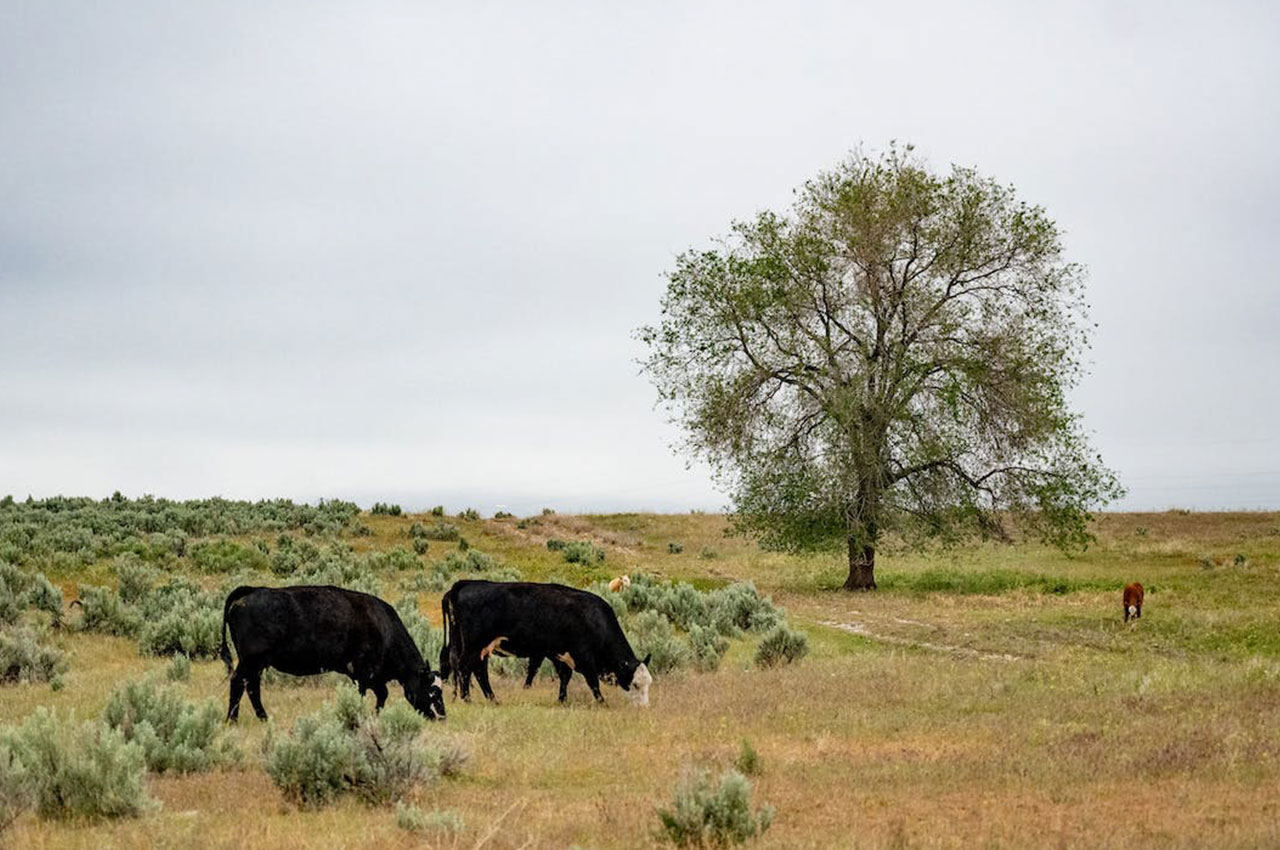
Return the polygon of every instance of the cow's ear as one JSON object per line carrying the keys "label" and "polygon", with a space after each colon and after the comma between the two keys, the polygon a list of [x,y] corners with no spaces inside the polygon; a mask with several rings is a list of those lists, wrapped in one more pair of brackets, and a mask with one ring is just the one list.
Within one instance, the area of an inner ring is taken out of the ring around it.
{"label": "cow's ear", "polygon": [[651,653],[648,653],[644,659],[641,663],[647,667],[650,661],[651,657]]}

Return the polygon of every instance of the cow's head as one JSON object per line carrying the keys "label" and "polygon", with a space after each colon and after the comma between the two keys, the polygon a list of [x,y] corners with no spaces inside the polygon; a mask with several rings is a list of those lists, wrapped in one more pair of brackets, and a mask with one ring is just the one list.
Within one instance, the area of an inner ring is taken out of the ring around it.
{"label": "cow's head", "polygon": [[647,666],[651,658],[650,653],[641,661],[623,662],[619,670],[617,682],[622,689],[629,692],[634,703],[638,705],[647,707],[649,703],[648,692],[653,680]]}
{"label": "cow's head", "polygon": [[444,720],[446,715],[443,692],[443,683],[439,675],[435,674],[428,665],[424,664],[418,672],[408,677],[403,685],[406,698],[413,707],[429,719]]}

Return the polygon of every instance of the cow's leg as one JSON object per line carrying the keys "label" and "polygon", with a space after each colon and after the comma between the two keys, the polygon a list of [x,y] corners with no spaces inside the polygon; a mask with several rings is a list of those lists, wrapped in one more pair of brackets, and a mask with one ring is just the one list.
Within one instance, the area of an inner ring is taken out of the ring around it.
{"label": "cow's leg", "polygon": [[247,692],[256,715],[259,719],[264,721],[269,718],[261,700],[260,689],[262,668],[256,668],[247,674]]}
{"label": "cow's leg", "polygon": [[564,703],[567,698],[567,688],[570,680],[573,674],[573,669],[564,663],[553,659],[554,666],[559,678],[559,702]]}
{"label": "cow's leg", "polygon": [[1126,603],[1123,607],[1123,612],[1124,620],[1126,623],[1129,621],[1130,615],[1129,611],[1129,607]]}
{"label": "cow's leg", "polygon": [[230,724],[238,721],[239,706],[245,689],[245,677],[241,666],[237,666],[231,678],[228,710],[226,719]]}
{"label": "cow's leg", "polygon": [[595,699],[599,703],[603,703],[604,699],[601,693],[598,674],[593,665],[586,665],[578,664],[578,670],[584,677]]}
{"label": "cow's leg", "polygon": [[470,698],[471,670],[471,664],[469,659],[463,657],[458,659],[455,669],[455,684],[460,683],[461,697],[464,702],[469,702]]}
{"label": "cow's leg", "polygon": [[371,687],[376,699],[375,711],[381,711],[385,704],[388,695],[388,691],[385,682],[372,683]]}
{"label": "cow's leg", "polygon": [[477,681],[483,694],[489,701],[496,702],[496,698],[491,688],[489,680],[487,660],[482,660],[476,667],[474,672]]}
{"label": "cow's leg", "polygon": [[530,658],[523,688],[530,688],[537,674],[543,660],[543,656],[530,656]]}

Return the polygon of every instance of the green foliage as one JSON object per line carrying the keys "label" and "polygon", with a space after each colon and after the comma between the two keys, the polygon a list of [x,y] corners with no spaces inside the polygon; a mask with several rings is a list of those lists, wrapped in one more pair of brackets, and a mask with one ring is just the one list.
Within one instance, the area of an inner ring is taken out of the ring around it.
{"label": "green foliage", "polygon": [[546,548],[551,551],[562,551],[567,547],[567,542],[562,539],[556,538],[549,538],[546,542]]}
{"label": "green foliage", "polygon": [[565,562],[589,566],[601,563],[605,560],[606,554],[604,550],[585,541],[571,541],[564,545],[562,552]]}
{"label": "green foliage", "polygon": [[442,559],[432,564],[423,575],[412,584],[413,589],[437,592],[445,590],[455,581],[462,578],[480,578],[497,581],[520,580],[520,572],[478,549],[449,551]]}
{"label": "green foliage", "polygon": [[644,365],[664,402],[686,431],[690,452],[706,460],[732,495],[735,529],[772,548],[794,551],[846,550],[851,560],[848,587],[872,588],[875,547],[886,532],[894,531],[910,543],[1001,537],[1006,517],[1064,550],[1088,543],[1090,510],[1124,492],[1089,446],[1078,417],[1067,407],[1071,389],[1080,378],[1089,329],[1081,268],[1065,261],[1058,227],[1040,209],[1018,200],[1012,189],[964,167],[936,176],[909,150],[892,147],[882,156],[855,155],[801,187],[789,215],[767,212],[735,225],[717,250],[691,250],[678,257],[661,304],[661,324],[639,330],[649,352]]}
{"label": "green foliage", "polygon": [[159,686],[148,680],[129,681],[110,695],[103,713],[104,723],[121,733],[127,741],[137,742],[142,748],[148,770],[158,773],[172,771],[178,773],[202,772],[237,760],[239,755],[233,744],[223,737],[222,711],[212,699],[198,705],[185,700],[178,686]]}
{"label": "green foliage", "polygon": [[510,519],[514,518],[514,514],[503,510],[499,510],[495,512],[493,519],[498,520]]}
{"label": "green foliage", "polygon": [[428,541],[424,538],[419,537],[413,539],[412,546],[414,553],[419,556],[427,554],[429,547]]}
{"label": "green foliage", "polygon": [[342,685],[332,703],[319,713],[300,718],[289,736],[268,743],[266,770],[288,800],[303,808],[319,808],[349,793],[369,804],[385,804],[401,798],[419,783],[432,781],[440,775],[441,753],[420,740],[426,721],[406,703],[392,703],[376,716],[351,685]]}
{"label": "green foliage", "polygon": [[141,616],[133,606],[126,605],[117,594],[107,588],[92,586],[81,586],[79,590],[79,598],[82,610],[82,628],[87,631],[119,636],[136,637],[141,627]]}
{"label": "green foliage", "polygon": [[403,548],[396,548],[371,552],[364,556],[369,569],[377,571],[395,571],[418,570],[422,565],[412,552]]}
{"label": "green foliage", "polygon": [[443,630],[434,629],[426,616],[422,613],[415,595],[402,597],[396,604],[396,610],[411,637],[425,659],[432,662],[439,657],[444,641]]}
{"label": "green foliage", "polygon": [[[93,586],[81,586],[80,593],[83,615],[81,628],[87,631],[137,638],[142,654],[165,656],[180,652],[191,658],[215,658],[220,647],[222,606],[224,594],[206,591],[185,578],[172,577],[157,586],[150,583],[159,575],[126,559],[116,566],[120,581],[120,592]],[[120,593],[128,594],[128,602]]]}
{"label": "green foliage", "polygon": [[668,543],[667,548],[669,554],[679,554],[683,553],[684,549],[683,543],[673,541]]}
{"label": "green foliage", "polygon": [[459,530],[455,525],[441,521],[437,521],[433,525],[426,527],[420,536],[427,539],[447,542],[456,541],[460,538],[460,534]]}
{"label": "green foliage", "polygon": [[648,667],[655,676],[674,671],[688,665],[691,655],[688,645],[678,638],[670,621],[655,611],[645,611],[630,619],[627,628],[627,633],[634,651],[639,659],[652,654]]}
{"label": "green foliage", "polygon": [[271,564],[268,558],[257,546],[243,545],[231,540],[200,541],[189,547],[189,559],[196,569],[204,573],[223,574],[267,570]]}
{"label": "green foliage", "polygon": [[[0,747],[7,747],[11,758],[21,762],[37,812],[42,818],[91,820],[139,815],[155,806],[144,790],[145,761],[142,746],[125,740],[122,734],[100,722],[59,722],[51,711],[43,707],[36,709],[21,725],[0,730]],[[13,773],[12,760],[9,769]]]}
{"label": "green foliage", "polygon": [[34,784],[30,775],[7,741],[0,741],[0,836],[22,814],[33,806],[35,802]]}
{"label": "green foliage", "polygon": [[1049,576],[1013,570],[992,570],[970,571],[952,568],[934,568],[917,572],[886,574],[879,583],[880,589],[916,593],[930,593],[998,595],[1024,589],[1042,593],[1059,595],[1084,591],[1119,590],[1123,583],[1113,580],[1095,580]]}
{"label": "green foliage", "polygon": [[478,521],[480,517],[479,513],[473,508],[466,508],[459,514],[459,518],[470,521]]}
{"label": "green foliage", "polygon": [[370,511],[371,515],[396,516],[402,516],[402,511],[401,506],[397,504],[390,504],[379,502],[374,504]]}
{"label": "green foliage", "polygon": [[17,682],[32,683],[56,681],[58,676],[68,668],[61,651],[40,642],[36,634],[31,629],[20,627],[0,630],[0,685]]}
{"label": "green foliage", "polygon": [[166,676],[168,680],[176,682],[185,681],[189,680],[191,669],[191,662],[189,657],[183,653],[175,653],[172,658],[170,664],[166,669]]}
{"label": "green foliage", "polygon": [[757,751],[748,739],[743,737],[739,753],[734,762],[735,768],[747,776],[759,776],[763,771],[762,761]]}
{"label": "green foliage", "polygon": [[431,508],[430,515],[436,517],[443,517],[445,514],[445,510],[442,505],[438,505]]}
{"label": "green foliage", "polygon": [[792,630],[785,624],[780,624],[765,636],[758,645],[755,660],[756,666],[764,668],[786,663],[792,663],[808,653],[807,636],[802,632]]}
{"label": "green foliage", "polygon": [[718,555],[717,551],[711,547],[704,547],[699,551],[698,558],[705,560],[717,559]]}
{"label": "green foliage", "polygon": [[676,791],[674,806],[670,809],[657,809],[661,825],[660,838],[682,848],[724,848],[744,843],[749,839],[762,835],[772,823],[775,811],[768,805],[753,812],[751,806],[751,783],[735,769],[723,773],[714,788],[708,771],[699,771],[687,775]]}
{"label": "green foliage", "polygon": [[718,668],[721,661],[729,646],[729,641],[721,635],[713,628],[692,624],[688,631],[688,641],[693,667],[700,672],[710,672]]}
{"label": "green foliage", "polygon": [[455,836],[461,833],[464,827],[463,818],[454,810],[436,810],[425,812],[415,806],[398,801],[395,810],[395,822],[398,827],[409,832],[428,832],[451,836]]}

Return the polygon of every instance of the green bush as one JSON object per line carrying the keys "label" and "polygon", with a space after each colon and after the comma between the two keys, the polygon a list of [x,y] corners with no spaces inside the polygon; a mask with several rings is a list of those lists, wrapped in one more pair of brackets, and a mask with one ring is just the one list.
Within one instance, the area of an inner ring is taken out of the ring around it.
{"label": "green bush", "polygon": [[152,588],[160,579],[160,571],[143,562],[136,555],[124,555],[117,558],[114,569],[117,576],[117,593],[121,602],[132,605],[141,602],[150,593]]}
{"label": "green bush", "polygon": [[548,538],[545,545],[548,550],[553,551],[563,551],[566,547],[568,545],[566,541],[558,538]]}
{"label": "green bush", "polygon": [[464,520],[472,521],[476,521],[480,519],[480,515],[475,509],[467,508],[460,513],[459,517]]}
{"label": "green bush", "polygon": [[659,837],[680,847],[702,848],[711,847],[721,848],[741,844],[764,833],[773,821],[774,809],[765,805],[753,813],[751,806],[751,786],[749,780],[736,770],[727,770],[720,778],[718,785],[713,789],[708,771],[700,771],[687,776],[676,791],[674,806],[670,809],[657,809],[661,825]]}
{"label": "green bush", "polygon": [[571,541],[564,545],[562,552],[565,561],[569,563],[575,563],[588,566],[602,563],[605,559],[606,554],[604,550],[585,541]]}
{"label": "green bush", "polygon": [[698,558],[706,560],[715,559],[719,556],[717,552],[714,548],[709,547],[703,547],[699,552]]}
{"label": "green bush", "polygon": [[413,539],[412,546],[414,553],[419,556],[427,554],[429,547],[428,541],[423,538],[419,537]]}
{"label": "green bush", "polygon": [[214,541],[202,541],[190,546],[188,559],[196,569],[204,573],[221,574],[267,570],[271,565],[267,556],[255,546],[243,545],[230,540],[216,540]]}
{"label": "green bush", "polygon": [[376,716],[352,685],[341,685],[334,701],[317,714],[300,718],[289,736],[268,743],[267,771],[287,799],[303,808],[319,808],[349,793],[370,804],[385,804],[402,797],[417,784],[430,781],[441,775],[442,751],[424,745],[420,736],[427,721],[406,703],[392,703]]}
{"label": "green bush", "polygon": [[238,754],[231,742],[223,739],[222,713],[217,703],[210,700],[197,705],[184,699],[178,686],[161,687],[147,680],[129,681],[110,695],[103,713],[105,723],[122,734],[127,741],[137,742],[142,748],[148,770],[158,773],[169,771],[180,773],[201,772],[237,760]]}
{"label": "green bush", "polygon": [[125,604],[116,593],[107,588],[92,586],[82,586],[78,592],[82,610],[82,628],[87,631],[119,636],[136,637],[142,625],[141,615],[132,607]]}
{"label": "green bush", "polygon": [[760,756],[748,739],[743,737],[739,753],[734,763],[736,768],[746,776],[759,776],[763,771],[763,765]]}
{"label": "green bush", "polygon": [[514,514],[503,510],[499,510],[495,512],[493,519],[498,520],[510,519],[514,518]]}
{"label": "green bush", "polygon": [[709,603],[711,622],[722,634],[733,634],[738,630],[754,633],[763,633],[786,621],[784,612],[775,606],[769,597],[761,597],[752,581],[735,583],[712,592]]}
{"label": "green bush", "polygon": [[431,508],[430,515],[436,517],[443,517],[445,514],[445,510],[442,505],[438,505]]}
{"label": "green bush", "polygon": [[173,598],[170,604],[145,620],[139,632],[139,649],[145,655],[164,656],[181,653],[191,658],[217,658],[221,642],[221,627],[222,609],[202,594]]}
{"label": "green bush", "polygon": [[53,623],[60,624],[62,620],[64,601],[62,591],[50,582],[42,573],[37,573],[30,581],[26,595],[26,603],[28,607],[43,611],[51,615]]}
{"label": "green bush", "polygon": [[441,521],[438,521],[431,526],[425,527],[425,532],[422,536],[430,540],[444,541],[448,542],[457,541],[460,537],[460,533],[458,529],[455,525]]}
{"label": "green bush", "polygon": [[443,630],[434,629],[419,607],[416,595],[409,595],[400,599],[395,606],[398,613],[409,634],[425,659],[432,663],[438,658],[444,642]]}
{"label": "green bush", "polygon": [[171,681],[177,682],[189,680],[191,669],[191,662],[189,656],[183,653],[175,653],[172,658],[170,664],[166,670],[166,677]]}
{"label": "green bush", "polygon": [[7,741],[0,741],[0,837],[15,819],[34,805],[35,796],[32,778]]}
{"label": "green bush", "polygon": [[401,571],[421,569],[422,564],[413,553],[406,549],[397,547],[389,550],[370,552],[365,558],[368,568],[375,571]]}
{"label": "green bush", "polygon": [[628,636],[638,658],[643,658],[647,655],[653,654],[647,668],[655,675],[670,672],[688,665],[690,654],[689,647],[675,635],[675,631],[670,621],[655,611],[645,611],[632,618],[627,627]]}
{"label": "green bush", "polygon": [[683,552],[684,548],[683,544],[678,542],[668,542],[668,554],[679,554]]}
{"label": "green bush", "polygon": [[31,683],[55,681],[59,675],[68,668],[61,651],[40,643],[35,633],[27,628],[15,628],[0,631],[0,684],[19,682]]}
{"label": "green bush", "polygon": [[397,504],[390,504],[378,502],[374,504],[370,511],[371,515],[402,516],[402,511],[401,506]]}
{"label": "green bush", "polygon": [[700,672],[710,672],[718,668],[721,661],[729,646],[729,641],[712,628],[694,624],[689,628],[688,639],[693,667]]}
{"label": "green bush", "polygon": [[28,778],[37,813],[45,819],[97,819],[140,815],[155,805],[144,790],[145,761],[142,746],[126,741],[121,733],[100,722],[76,723],[73,719],[61,724],[47,708],[39,707],[19,726],[6,728],[0,735],[13,755],[22,765]]}
{"label": "green bush", "polygon": [[794,631],[784,624],[780,624],[765,636],[758,645],[755,657],[755,664],[759,667],[770,667],[785,663],[792,663],[807,654],[807,636],[802,632]]}

